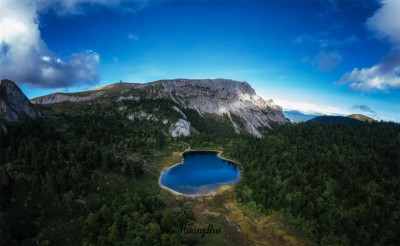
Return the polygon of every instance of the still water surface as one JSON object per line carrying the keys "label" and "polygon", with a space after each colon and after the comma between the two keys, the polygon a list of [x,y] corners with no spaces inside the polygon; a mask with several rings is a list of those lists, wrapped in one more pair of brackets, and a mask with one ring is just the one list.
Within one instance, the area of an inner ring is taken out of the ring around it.
{"label": "still water surface", "polygon": [[221,186],[237,182],[240,177],[240,171],[235,164],[219,157],[216,152],[189,151],[189,152],[184,153],[183,158],[184,158],[183,163],[162,171],[160,179],[160,184],[174,191],[187,195],[194,195],[207,193]]}

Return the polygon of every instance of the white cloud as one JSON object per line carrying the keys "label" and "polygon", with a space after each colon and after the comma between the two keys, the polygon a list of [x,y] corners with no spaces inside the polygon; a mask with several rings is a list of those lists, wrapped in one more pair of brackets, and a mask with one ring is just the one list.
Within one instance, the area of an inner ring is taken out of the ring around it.
{"label": "white cloud", "polygon": [[[53,52],[49,50],[45,42],[41,37],[41,33],[39,27],[39,14],[48,11],[50,9],[61,15],[84,14],[89,10],[88,6],[99,5],[111,8],[118,8],[118,12],[130,12],[139,10],[150,3],[150,1],[142,0],[0,0],[1,7],[0,36],[0,77],[8,78],[20,83],[25,83],[36,87],[49,88],[64,88],[73,85],[81,84],[92,85],[98,83],[99,75],[98,69],[100,58],[99,54],[91,50],[85,50],[63,58],[59,57]],[[133,39],[138,40],[138,36],[132,35]]]}
{"label": "white cloud", "polygon": [[280,99],[274,99],[274,102],[285,110],[296,110],[306,114],[328,115],[347,115],[351,114],[351,111],[349,110],[333,106],[327,105],[320,105],[303,102],[297,102]]}
{"label": "white cloud", "polygon": [[50,8],[56,11],[59,15],[76,14],[84,14],[87,12],[87,8],[85,8],[85,5],[101,5],[110,8],[118,8],[119,11],[126,12],[133,12],[142,9],[152,1],[140,0],[31,0],[37,3],[38,9],[40,11],[45,11]]}
{"label": "white cloud", "polygon": [[350,72],[345,73],[337,83],[341,85],[345,84],[349,84],[350,88],[354,90],[367,91],[396,89],[400,88],[400,1],[396,0],[382,0],[381,3],[382,6],[375,12],[373,16],[368,19],[366,24],[370,30],[374,31],[378,38],[386,38],[392,43],[392,49],[381,62],[368,68],[355,68]]}
{"label": "white cloud", "polygon": [[49,62],[51,59],[49,56],[42,56],[42,60],[45,61]]}
{"label": "white cloud", "polygon": [[132,39],[136,41],[140,40],[139,39],[139,37],[138,36],[131,33],[128,33],[128,39]]}
{"label": "white cloud", "polygon": [[69,91],[69,89],[67,88],[58,88],[54,90],[54,92],[59,93],[68,93]]}
{"label": "white cloud", "polygon": [[383,115],[379,114],[366,105],[354,105],[353,107],[345,108],[329,105],[314,104],[305,102],[297,102],[289,100],[279,99],[274,99],[275,103],[283,108],[283,110],[296,110],[305,114],[324,115],[345,116],[356,113],[364,114],[378,120],[391,121],[395,122],[399,122],[399,119],[394,117],[388,117],[393,115]]}
{"label": "white cloud", "polygon": [[73,54],[66,58],[65,62],[53,52],[48,49],[44,41],[42,40],[39,28],[38,11],[38,6],[46,1],[12,0],[2,0],[2,20],[0,23],[0,57],[1,77],[12,79],[20,83],[25,83],[33,86],[45,88],[54,88],[65,87],[80,83],[91,84],[97,83],[99,75],[98,72],[99,56],[96,52],[89,50]]}
{"label": "white cloud", "polygon": [[393,42],[400,42],[400,0],[381,0],[381,4],[382,4],[381,8],[376,11],[374,15],[367,20],[367,25],[371,30],[375,31],[378,37],[384,38],[383,37],[387,38]]}
{"label": "white cloud", "polygon": [[355,68],[350,72],[345,73],[337,83],[341,85],[344,84],[349,84],[351,89],[358,90],[366,92],[376,90],[384,90],[400,88],[400,50],[392,50],[386,57],[382,62],[369,68],[363,68],[361,69]]}

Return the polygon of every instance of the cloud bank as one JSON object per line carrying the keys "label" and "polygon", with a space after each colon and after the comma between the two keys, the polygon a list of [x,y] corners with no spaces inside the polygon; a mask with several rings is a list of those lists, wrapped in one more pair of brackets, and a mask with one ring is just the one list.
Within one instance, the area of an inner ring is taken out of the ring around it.
{"label": "cloud bank", "polygon": [[400,1],[396,0],[381,0],[381,4],[382,4],[381,8],[376,11],[373,16],[368,19],[366,25],[367,23],[368,28],[372,30],[377,34],[379,38],[388,38],[391,42],[396,43],[400,43]]}
{"label": "cloud bank", "polygon": [[343,116],[348,115],[352,113],[352,111],[345,109],[333,106],[328,105],[324,105],[301,102],[298,102],[281,99],[274,99],[274,102],[285,110],[296,110],[303,113],[307,114],[328,115],[339,115]]}
{"label": "cloud bank", "polygon": [[47,88],[61,88],[79,84],[94,84],[98,82],[99,76],[98,67],[100,59],[99,54],[90,50],[86,50],[79,53],[72,54],[68,57],[62,59],[48,49],[44,41],[42,40],[39,28],[38,13],[39,8],[46,1],[10,0],[3,0],[2,3],[3,12],[0,24],[0,57],[1,77],[11,79],[15,81],[36,87]]}
{"label": "cloud bank", "polygon": [[337,83],[341,85],[348,83],[351,89],[367,92],[377,90],[387,90],[400,88],[400,8],[400,1],[396,0],[382,0],[381,3],[382,6],[375,12],[373,16],[368,19],[366,23],[367,27],[375,33],[378,38],[387,40],[391,43],[392,49],[380,63],[368,68],[355,68],[350,72],[345,73]]}
{"label": "cloud bank", "polygon": [[76,14],[84,14],[84,8],[88,5],[100,5],[108,7],[122,7],[127,11],[136,10],[145,5],[148,1],[130,0],[1,0],[1,6],[2,12],[0,24],[0,77],[12,79],[17,82],[40,88],[51,88],[55,89],[78,85],[93,85],[98,83],[99,79],[99,69],[100,55],[94,51],[90,50],[84,50],[70,55],[66,57],[60,57],[48,48],[45,42],[41,37],[41,33],[39,27],[39,14],[50,9],[61,15]]}
{"label": "cloud bank", "polygon": [[59,15],[76,14],[84,14],[88,9],[84,7],[97,5],[98,6],[103,6],[109,8],[113,8],[118,9],[119,12],[126,13],[136,12],[142,9],[150,4],[158,4],[162,0],[157,1],[141,0],[31,0],[36,2],[38,7],[39,12],[50,8],[56,11]]}
{"label": "cloud bank", "polygon": [[128,39],[132,39],[136,41],[140,40],[139,39],[139,37],[138,36],[131,33],[128,33]]}

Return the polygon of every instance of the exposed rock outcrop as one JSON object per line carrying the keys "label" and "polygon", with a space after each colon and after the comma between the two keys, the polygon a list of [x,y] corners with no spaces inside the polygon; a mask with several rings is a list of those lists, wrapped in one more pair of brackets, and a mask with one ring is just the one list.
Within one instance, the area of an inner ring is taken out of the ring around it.
{"label": "exposed rock outcrop", "polygon": [[[21,113],[24,113],[29,116],[33,118],[39,117],[41,114],[36,108],[23,93],[17,85],[11,80],[3,79],[0,85],[0,119],[8,121],[16,121]],[[5,126],[2,126],[4,131]]]}
{"label": "exposed rock outcrop", "polygon": [[105,93],[104,91],[98,91],[100,92],[95,92],[87,96],[79,96],[71,94],[63,93],[56,93],[41,97],[35,98],[31,100],[34,104],[50,104],[68,101],[71,102],[77,102],[88,101],[97,98]]}
{"label": "exposed rock outcrop", "polygon": [[[142,84],[138,84],[118,83],[83,93],[58,93],[32,99],[32,102],[39,104],[57,103],[66,101],[77,102],[108,98],[116,101],[129,100],[139,100],[139,96],[134,96],[130,93],[137,92],[135,95],[142,94],[141,99],[171,99],[182,108],[187,108],[196,110],[201,115],[208,114],[227,115],[231,121],[236,132],[238,133],[244,129],[239,127],[240,123],[233,115],[238,116],[244,124],[245,130],[261,138],[260,127],[266,127],[271,128],[271,123],[282,124],[289,122],[282,113],[282,108],[274,104],[272,100],[265,100],[257,96],[253,88],[246,82],[242,82],[226,79],[175,79],[173,80],[162,80],[154,82]],[[173,108],[185,118],[187,118],[179,108]],[[140,94],[139,91],[146,92]]]}
{"label": "exposed rock outcrop", "polygon": [[191,124],[187,120],[181,119],[179,119],[175,124],[173,129],[169,132],[171,132],[172,137],[189,136],[190,134],[190,128]]}
{"label": "exposed rock outcrop", "polygon": [[82,102],[89,101],[103,97],[103,98],[108,97],[110,93],[118,94],[118,98],[116,98],[116,101],[131,100],[139,100],[139,98],[131,95],[125,95],[132,88],[140,84],[132,83],[120,82],[109,85],[84,92],[72,93],[55,93],[35,98],[30,101],[35,104],[51,104],[65,102],[67,101],[72,102]]}
{"label": "exposed rock outcrop", "polygon": [[164,80],[138,85],[135,89],[146,89],[150,90],[149,96],[160,98],[170,98],[182,107],[194,109],[200,114],[213,114],[222,115],[227,114],[231,120],[236,132],[239,132],[238,126],[231,117],[232,113],[244,120],[245,124],[246,130],[256,136],[261,137],[258,127],[271,127],[270,123],[284,124],[289,121],[282,115],[282,108],[274,104],[272,100],[267,101],[256,95],[255,91],[248,83],[225,79],[203,79],[199,80],[179,79],[174,80]]}

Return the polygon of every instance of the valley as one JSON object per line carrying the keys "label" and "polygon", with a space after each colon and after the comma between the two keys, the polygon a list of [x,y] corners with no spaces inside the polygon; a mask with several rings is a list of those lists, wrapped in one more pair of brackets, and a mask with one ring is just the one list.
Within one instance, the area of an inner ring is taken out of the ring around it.
{"label": "valley", "polygon": [[0,246],[354,246],[400,246],[400,0],[256,0],[0,0]]}
{"label": "valley", "polygon": [[[1,231],[1,245],[172,245],[347,245],[394,244],[399,241],[400,230],[398,213],[400,162],[400,125],[392,122],[311,122],[289,124],[280,107],[259,97],[247,83],[228,80],[178,80],[142,84],[119,83],[95,90],[77,93],[58,93],[34,99],[32,105],[21,92],[17,93],[17,103],[11,104],[8,96],[9,90],[1,90],[2,113],[13,112],[18,120],[2,118],[0,131]],[[182,162],[182,153],[189,148],[193,150],[222,150],[222,156],[238,164],[242,173],[238,183],[220,187],[213,196],[191,198],[172,194],[157,185],[162,170]],[[211,223],[215,228],[222,227],[221,233],[203,237],[178,233],[184,225],[206,226]],[[28,115],[33,110],[41,114]]]}

